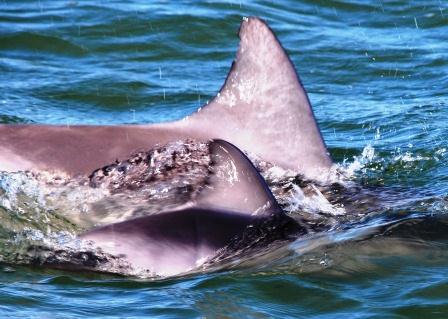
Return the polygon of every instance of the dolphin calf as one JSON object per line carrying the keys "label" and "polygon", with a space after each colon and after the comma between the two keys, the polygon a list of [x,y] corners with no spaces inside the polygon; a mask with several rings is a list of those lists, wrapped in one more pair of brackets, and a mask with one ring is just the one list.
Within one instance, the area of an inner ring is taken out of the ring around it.
{"label": "dolphin calf", "polygon": [[264,160],[286,169],[292,169],[311,179],[318,178],[322,172],[330,168],[332,162],[315,120],[309,100],[290,59],[271,29],[261,19],[252,17],[243,19],[239,32],[240,45],[230,71],[221,90],[212,101],[193,114],[184,119],[175,122],[149,125],[105,126],[58,126],[36,125],[0,125],[0,171],[46,171],[65,174],[71,177],[86,175],[98,168],[128,156],[139,149],[150,149],[159,144],[164,144],[171,141],[190,138],[202,141],[207,141],[214,138],[228,140],[244,151],[258,156]]}
{"label": "dolphin calf", "polygon": [[[231,243],[242,239],[249,226],[256,227],[267,227],[265,242],[282,239],[287,240],[291,235],[304,234],[308,231],[301,223],[284,214],[265,182],[248,158],[232,144],[222,140],[215,140],[210,143],[210,155],[212,160],[211,173],[207,184],[196,199],[184,208],[129,220],[96,228],[81,235],[81,239],[88,241],[103,252],[120,257],[134,269],[148,270],[152,273],[163,276],[176,275],[196,268],[217,255],[220,251]],[[275,233],[271,232],[272,227],[277,228]],[[250,240],[250,236],[246,236],[244,241]],[[257,233],[256,240],[261,241]]]}

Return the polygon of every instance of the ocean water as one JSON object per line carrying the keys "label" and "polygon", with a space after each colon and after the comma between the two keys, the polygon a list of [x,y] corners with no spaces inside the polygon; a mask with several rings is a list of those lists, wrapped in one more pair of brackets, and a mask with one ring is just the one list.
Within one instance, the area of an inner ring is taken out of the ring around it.
{"label": "ocean water", "polygon": [[[364,220],[359,227],[342,228],[321,234],[311,241],[299,239],[283,250],[216,271],[159,280],[152,280],[83,272],[70,272],[6,263],[0,266],[0,317],[13,318],[273,318],[443,318],[448,317],[448,220],[447,111],[448,68],[448,1],[363,1],[359,0],[293,1],[59,1],[52,0],[26,1],[0,0],[0,123],[87,124],[141,124],[175,120],[189,114],[214,96],[223,83],[238,45],[237,31],[243,16],[259,16],[269,23],[291,57],[310,97],[318,123],[333,159],[363,192],[371,191],[376,199],[362,202],[356,189],[343,200],[345,204],[381,217]],[[1,237],[5,235],[5,225],[16,225],[9,220],[2,220]],[[289,205],[296,208],[301,206],[292,200]]]}

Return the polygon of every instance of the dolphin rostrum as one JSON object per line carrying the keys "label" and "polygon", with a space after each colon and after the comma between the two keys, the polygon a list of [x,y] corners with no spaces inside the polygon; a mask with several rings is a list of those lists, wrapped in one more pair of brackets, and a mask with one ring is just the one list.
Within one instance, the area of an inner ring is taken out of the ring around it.
{"label": "dolphin rostrum", "polygon": [[232,242],[242,238],[249,226],[259,227],[265,224],[278,229],[274,234],[268,230],[264,241],[287,240],[293,235],[305,234],[308,228],[284,214],[263,179],[245,155],[233,145],[223,140],[213,140],[209,146],[212,161],[210,179],[195,201],[189,204],[184,208],[129,220],[96,228],[81,235],[81,239],[89,241],[103,252],[120,257],[134,269],[139,269],[163,276],[179,274],[196,268],[206,261],[213,257]]}
{"label": "dolphin rostrum", "polygon": [[93,170],[120,159],[125,158],[138,149],[149,149],[158,144],[163,144],[171,141],[190,138],[205,141],[215,138],[228,140],[243,150],[281,167],[294,170],[309,178],[318,178],[320,174],[331,166],[332,162],[318,128],[306,93],[287,54],[269,27],[259,18],[244,18],[239,31],[240,45],[231,69],[221,90],[213,100],[195,113],[180,121],[151,125],[97,126],[0,125],[0,171],[19,171],[23,170],[59,172],[74,176],[90,174]]}

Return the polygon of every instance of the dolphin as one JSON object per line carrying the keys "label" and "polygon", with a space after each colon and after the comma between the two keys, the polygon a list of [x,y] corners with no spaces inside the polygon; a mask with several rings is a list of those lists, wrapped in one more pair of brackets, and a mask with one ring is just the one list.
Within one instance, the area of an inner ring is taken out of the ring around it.
{"label": "dolphin", "polygon": [[228,140],[244,151],[255,155],[272,164],[301,173],[306,178],[317,179],[332,166],[332,162],[315,120],[309,100],[290,59],[271,29],[259,18],[243,18],[239,32],[240,43],[234,62],[220,91],[210,102],[188,117],[173,122],[150,125],[94,126],[4,125],[0,125],[0,171],[12,172],[19,171],[45,171],[65,174],[69,177],[86,176],[99,167],[127,157],[136,150],[152,148],[156,145],[189,138],[201,141],[207,141],[214,138]]}
{"label": "dolphin", "polygon": [[[252,236],[244,236],[251,227],[266,227],[267,231],[263,243],[292,238],[298,234],[307,234],[307,228],[299,221],[287,216],[279,206],[264,180],[247,157],[235,146],[223,140],[214,140],[209,145],[212,164],[208,182],[196,199],[183,208],[98,227],[79,236],[83,240],[105,253],[120,257],[134,269],[144,270],[160,276],[171,276],[193,270],[214,257],[227,246],[244,239],[242,248]],[[258,231],[252,239],[260,240]],[[277,228],[275,232],[271,231],[273,227]]]}

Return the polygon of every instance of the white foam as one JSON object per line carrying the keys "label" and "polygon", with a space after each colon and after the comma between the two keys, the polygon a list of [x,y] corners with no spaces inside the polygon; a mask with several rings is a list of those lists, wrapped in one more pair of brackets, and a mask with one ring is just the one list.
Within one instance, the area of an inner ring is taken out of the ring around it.
{"label": "white foam", "polygon": [[355,174],[366,166],[374,161],[376,157],[374,148],[371,144],[367,144],[362,151],[361,155],[352,157],[354,162],[348,163],[344,160],[343,164],[338,167],[347,177],[353,177]]}
{"label": "white foam", "polygon": [[335,216],[342,215],[346,213],[345,209],[331,204],[326,198],[319,190],[315,185],[310,185],[314,193],[310,195],[306,195],[300,187],[292,183],[293,192],[288,202],[288,206],[284,209],[290,212],[296,212],[300,210],[304,210],[311,213],[322,214],[322,213]]}

